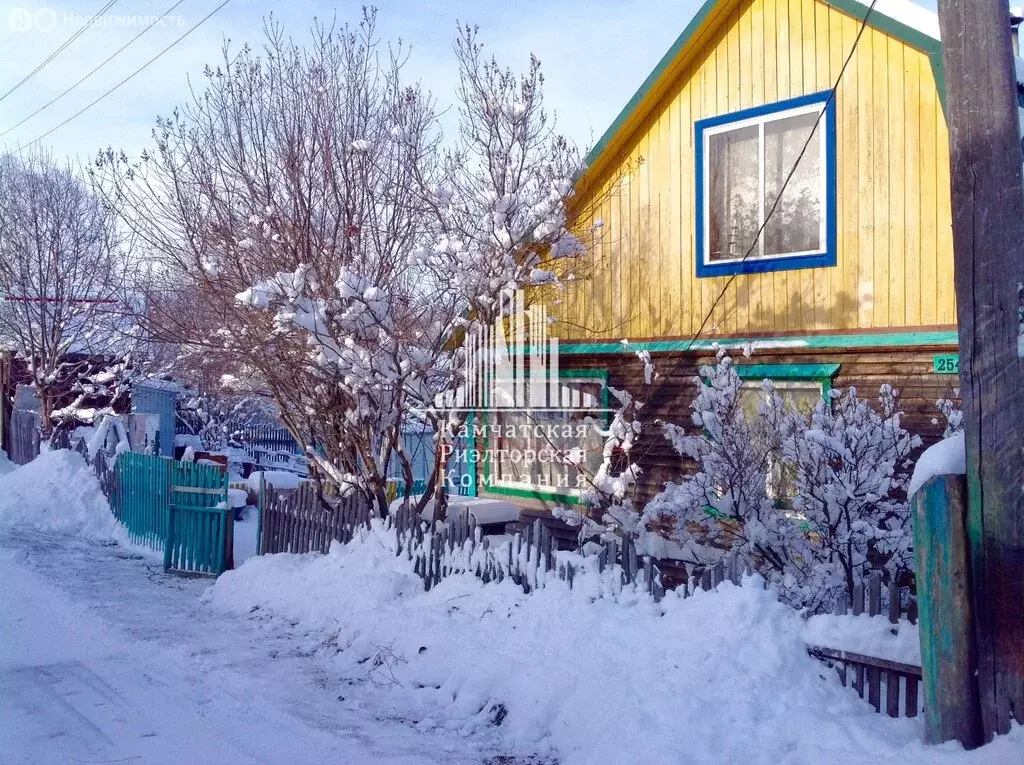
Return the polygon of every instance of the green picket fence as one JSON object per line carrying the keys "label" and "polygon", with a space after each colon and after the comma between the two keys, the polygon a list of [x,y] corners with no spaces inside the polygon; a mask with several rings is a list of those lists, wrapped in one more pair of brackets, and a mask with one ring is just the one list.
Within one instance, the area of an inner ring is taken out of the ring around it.
{"label": "green picket fence", "polygon": [[164,568],[187,572],[204,573],[218,575],[231,566],[233,514],[228,505],[228,473],[217,466],[173,461],[170,470],[167,536],[164,551]]}
{"label": "green picket fence", "polygon": [[166,537],[169,511],[169,488],[172,460],[164,458],[131,452],[126,452],[117,456],[115,467],[119,485],[119,501],[111,504],[115,514],[126,527],[133,542],[158,550],[163,549]]}
{"label": "green picket fence", "polygon": [[[112,464],[101,452],[89,460],[104,489],[115,517],[125,526],[133,542],[164,552],[164,568],[178,572],[218,575],[232,566],[233,513],[228,509],[228,474],[218,466],[175,461],[165,457],[126,452],[117,456]],[[84,444],[78,450],[89,459]]]}

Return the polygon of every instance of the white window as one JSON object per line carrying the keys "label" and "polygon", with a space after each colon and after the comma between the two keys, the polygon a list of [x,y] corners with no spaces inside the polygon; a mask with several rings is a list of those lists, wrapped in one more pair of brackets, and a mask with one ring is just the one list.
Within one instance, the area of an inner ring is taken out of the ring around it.
{"label": "white window", "polygon": [[822,95],[699,122],[696,129],[701,158],[698,165],[698,276],[703,276],[828,265],[834,265],[834,161],[832,104]]}

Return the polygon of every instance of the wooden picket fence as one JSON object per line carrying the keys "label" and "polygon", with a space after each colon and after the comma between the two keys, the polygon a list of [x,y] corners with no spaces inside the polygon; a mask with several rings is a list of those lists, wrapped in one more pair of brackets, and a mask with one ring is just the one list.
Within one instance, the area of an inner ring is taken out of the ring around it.
{"label": "wooden picket fence", "polygon": [[[397,553],[414,562],[414,568],[428,591],[446,576],[461,573],[472,573],[485,582],[510,579],[528,592],[542,585],[550,573],[571,586],[585,559],[580,555],[556,551],[551,531],[538,521],[503,546],[493,546],[467,511],[450,519],[445,525],[432,529],[417,517],[408,504],[384,521],[397,536]],[[348,544],[360,529],[368,529],[372,523],[369,503],[360,495],[353,493],[342,499],[317,497],[315,488],[308,483],[293,491],[265,490],[262,503],[259,548],[260,554],[283,552],[300,553],[328,550],[333,540]],[[614,567],[619,567],[622,585],[641,585],[658,601],[665,595],[658,568],[652,559],[639,557],[631,540],[609,541],[593,559],[598,573]]]}
{"label": "wooden picket fence", "polygon": [[268,488],[261,489],[259,539],[259,554],[282,553],[328,552],[332,540],[348,544],[359,527],[370,527],[370,505],[360,496],[353,493],[344,498],[319,499],[314,484],[302,483],[297,489],[285,491]]}
{"label": "wooden picket fence", "polygon": [[167,511],[167,529],[164,541],[164,569],[217,575],[233,566],[233,513],[227,500],[229,479],[228,472],[218,466],[154,458],[169,463],[169,473]]}
{"label": "wooden picket fence", "polygon": [[[169,497],[168,492],[171,460],[158,458],[131,452],[125,452],[117,457],[114,466],[120,488],[120,501],[118,518],[127,529],[133,541],[158,550],[163,548],[167,533]],[[97,457],[103,454],[98,452]]]}
{"label": "wooden picket fence", "polygon": [[[923,679],[922,668],[918,666],[821,646],[809,646],[808,653],[836,668],[840,681],[844,686],[851,685],[861,698],[866,698],[877,712],[881,712],[883,695],[885,700],[885,713],[891,717],[916,717],[920,710],[920,686]],[[897,624],[902,617],[913,623],[917,622],[917,601],[909,592],[893,583],[883,588],[880,572],[872,572],[866,581],[856,584],[851,603],[842,595],[833,612],[838,615],[860,615],[866,613],[872,617],[887,618],[890,623]]]}
{"label": "wooden picket fence", "polygon": [[120,522],[122,514],[122,499],[121,484],[115,466],[115,461],[101,452],[97,453],[91,460],[84,440],[77,445],[75,450],[83,456],[87,463],[91,466],[100,486],[102,492],[107,500],[113,514]]}
{"label": "wooden picket fence", "polygon": [[251,426],[232,434],[232,438],[237,441],[244,447],[261,448],[265,450],[287,452],[295,454],[301,454],[302,449],[285,427],[274,424],[260,424]]}

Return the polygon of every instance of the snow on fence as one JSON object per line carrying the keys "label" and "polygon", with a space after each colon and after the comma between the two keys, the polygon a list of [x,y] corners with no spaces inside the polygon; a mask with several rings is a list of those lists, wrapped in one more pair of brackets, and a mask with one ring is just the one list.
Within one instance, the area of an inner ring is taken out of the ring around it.
{"label": "snow on fence", "polygon": [[121,521],[121,500],[120,483],[114,465],[115,458],[109,458],[101,451],[97,452],[91,459],[85,441],[80,441],[75,449],[86,461],[91,467],[97,479],[103,494],[107,500],[112,512],[117,520]]}
{"label": "snow on fence", "polygon": [[[640,558],[631,540],[608,541],[594,557],[556,550],[550,530],[538,521],[502,544],[494,545],[484,536],[471,515],[465,512],[432,530],[414,514],[411,506],[405,505],[384,521],[396,535],[398,554],[414,562],[414,568],[428,590],[449,574],[472,573],[485,582],[510,579],[527,592],[543,585],[548,576],[556,576],[571,587],[578,571],[592,561],[598,572],[617,567],[620,571],[622,584],[643,586],[658,601],[664,594],[659,568],[651,558]],[[368,503],[357,494],[338,500],[327,498],[319,499],[313,486],[307,484],[291,492],[271,491],[265,495],[261,514],[259,553],[327,551],[333,539],[348,544],[360,528],[370,528],[371,514]],[[721,582],[727,569],[719,566],[715,575],[709,573],[704,588],[709,589]],[[734,564],[729,570],[733,579],[738,582],[740,573]]]}
{"label": "snow on fence", "polygon": [[[405,504],[383,523],[395,533],[397,554],[412,562],[427,591],[449,575],[472,573],[484,582],[510,580],[529,593],[554,577],[572,586],[579,572],[586,568],[601,573],[611,570],[623,587],[638,586],[659,602],[665,593],[658,564],[649,557],[639,556],[631,539],[609,540],[594,556],[558,550],[550,529],[538,520],[519,533],[496,544],[483,534],[467,511],[432,529]],[[327,552],[333,540],[348,544],[361,528],[370,529],[372,513],[367,502],[356,493],[344,499],[318,498],[314,486],[306,484],[290,492],[272,490],[264,497],[260,533],[259,554],[282,552]],[[919,666],[813,644],[807,652],[835,669],[843,686],[849,685],[879,712],[883,711],[891,717],[914,717],[920,714],[922,671]],[[834,614],[865,614],[898,623],[901,617],[917,623],[917,601],[906,588],[891,584],[883,590],[880,573],[876,572],[856,587],[851,604],[841,597]],[[684,598],[699,590],[710,591],[727,580],[739,585],[750,571],[734,556],[694,575],[674,590]]]}
{"label": "snow on fence", "polygon": [[[891,717],[916,717],[920,710],[920,685],[923,679],[922,668],[918,666],[823,646],[808,646],[808,653],[835,667],[844,688],[849,683],[862,699],[866,697],[877,713],[882,711],[882,699],[885,698],[885,713]],[[850,613],[855,616],[866,613],[870,616],[881,618],[884,609],[890,623],[897,624],[902,616],[912,623],[917,623],[917,600],[893,582],[883,590],[880,572],[871,572],[867,581],[856,584],[851,604],[843,594],[837,603],[833,613],[844,616]]]}

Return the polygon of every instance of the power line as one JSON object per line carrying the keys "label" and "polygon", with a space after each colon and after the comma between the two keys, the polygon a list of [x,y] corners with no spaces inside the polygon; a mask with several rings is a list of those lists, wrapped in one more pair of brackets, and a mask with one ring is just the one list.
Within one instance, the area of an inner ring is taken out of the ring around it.
{"label": "power line", "polygon": [[0,134],[0,139],[18,128],[26,122],[42,112],[76,88],[136,41],[152,28],[162,19],[175,10],[185,0],[178,0],[174,4],[142,30],[123,45],[107,58],[71,86],[4,132]]}
{"label": "power line", "polygon": [[32,145],[41,141],[83,114],[143,71],[149,66],[182,41],[219,11],[227,5],[231,0],[224,0],[202,19],[148,61],[94,100],[53,128],[35,139],[19,147],[17,151],[22,151]]}
{"label": "power line", "polygon": [[[868,25],[868,21],[874,10],[877,0],[872,0],[861,22],[860,27],[850,50],[815,122],[797,158],[785,179],[769,211],[760,225],[750,246],[737,265],[743,265],[757,247],[767,224],[776,211],[784,193],[796,171],[830,105],[834,102],[838,89]],[[662,376],[659,385],[651,391],[647,398],[649,400],[662,390],[667,381],[681,369],[687,353],[691,352],[694,345],[704,331],[715,310],[738,275],[735,271],[729,277],[702,320],[696,331],[683,350],[679,351],[679,355],[668,376]],[[702,253],[697,253],[697,257],[702,257]]]}
{"label": "power line", "polygon": [[77,39],[88,30],[97,19],[114,5],[118,0],[109,0],[99,11],[91,16],[85,24],[55,50],[48,55],[45,59],[23,78],[0,97],[0,103],[17,90],[39,72]]}

